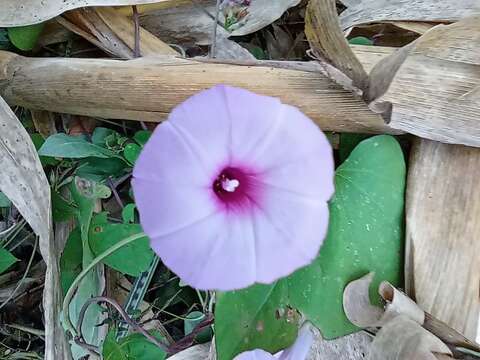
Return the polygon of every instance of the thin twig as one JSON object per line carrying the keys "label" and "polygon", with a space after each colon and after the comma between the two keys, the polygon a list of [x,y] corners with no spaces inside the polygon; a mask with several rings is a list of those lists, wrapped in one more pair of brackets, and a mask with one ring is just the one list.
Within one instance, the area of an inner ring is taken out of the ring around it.
{"label": "thin twig", "polygon": [[132,6],[133,14],[134,28],[135,30],[134,39],[134,57],[137,58],[141,56],[140,47],[140,34],[139,15],[136,4]]}
{"label": "thin twig", "polygon": [[85,314],[90,304],[104,302],[109,304],[114,307],[128,325],[136,331],[143,335],[151,342],[155,345],[163,350],[168,352],[167,346],[149,333],[135,322],[115,300],[105,297],[101,296],[99,297],[94,297],[86,301],[82,307],[79,316],[77,324],[77,336],[75,337],[75,341],[78,345],[83,347],[87,346],[92,350],[92,345],[87,344],[84,340],[82,333],[82,327]]}
{"label": "thin twig", "polygon": [[124,205],[116,189],[116,187],[111,178],[112,177],[108,177],[107,180],[108,186],[109,186],[116,201],[123,210],[124,206]]}
{"label": "thin twig", "polygon": [[217,0],[216,2],[215,15],[214,24],[212,34],[210,57],[215,59],[216,53],[216,47],[217,33],[217,29],[219,16],[221,0]]}

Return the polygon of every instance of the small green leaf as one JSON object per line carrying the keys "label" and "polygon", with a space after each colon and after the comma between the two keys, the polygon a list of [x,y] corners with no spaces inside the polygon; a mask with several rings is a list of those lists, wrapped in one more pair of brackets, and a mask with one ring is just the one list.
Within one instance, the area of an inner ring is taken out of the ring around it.
{"label": "small green leaf", "polygon": [[[133,276],[138,276],[143,272],[147,270],[154,256],[154,254],[149,245],[149,241],[147,237],[143,237],[130,244],[123,247],[105,259],[104,263],[118,271]],[[141,225],[136,224],[99,224],[92,227],[89,238],[90,247],[95,255],[97,256],[118,242],[130,236],[142,231]]]}
{"label": "small green leaf", "polygon": [[130,143],[125,146],[124,152],[124,156],[127,161],[132,165],[134,165],[142,149],[140,146],[134,143]]}
{"label": "small green leaf", "polygon": [[[151,359],[160,360],[164,360],[167,355],[164,351],[151,342],[143,335],[138,333],[132,334],[122,339],[116,343],[114,331],[109,331],[109,332],[103,344],[102,351],[103,360],[153,360]],[[162,335],[157,331],[150,331],[151,334],[160,340]]]}
{"label": "small green leaf", "polygon": [[[200,324],[206,317],[205,314],[199,311],[191,311],[186,317],[184,321],[184,334],[185,336],[192,333],[196,326]],[[196,342],[200,343],[204,343],[212,339],[213,333],[210,327],[201,331],[197,334],[195,338]]]}
{"label": "small green leaf", "polygon": [[108,158],[117,156],[114,152],[89,142],[80,136],[70,136],[62,133],[60,134],[55,134],[48,137],[38,152],[42,156],[46,156],[62,158],[85,158],[89,157]]}
{"label": "small green leaf", "polygon": [[125,206],[122,210],[122,216],[123,222],[127,224],[130,223],[135,223],[135,212],[136,206],[134,203],[130,203],[126,205]]}
{"label": "small green leaf", "polygon": [[6,208],[10,207],[11,203],[10,199],[2,192],[0,192],[0,208]]}
{"label": "small green leaf", "polygon": [[82,269],[82,259],[83,255],[82,244],[80,228],[76,227],[70,234],[65,245],[64,250],[60,259],[60,276],[62,289],[65,295],[76,277],[78,276]]}
{"label": "small green leaf", "polygon": [[32,50],[35,46],[40,35],[44,27],[44,23],[38,24],[18,27],[14,27],[8,28],[8,35],[11,42],[14,46],[21,50],[26,51]]}
{"label": "small green leaf", "polygon": [[134,136],[134,140],[141,146],[143,147],[147,142],[148,141],[152,134],[152,132],[148,130],[141,130],[137,132],[136,132]]}
{"label": "small green leaf", "polygon": [[119,134],[115,131],[111,129],[103,127],[96,127],[92,135],[92,143],[99,146],[105,147],[106,145],[106,139],[110,136],[114,134]]}
{"label": "small green leaf", "polygon": [[77,213],[78,209],[73,202],[69,202],[64,198],[56,191],[52,189],[51,193],[52,203],[52,214],[54,222],[64,222],[69,220],[73,218]]}
{"label": "small green leaf", "polygon": [[374,45],[373,41],[365,37],[361,36],[357,37],[355,37],[349,40],[349,43],[353,45]]}
{"label": "small green leaf", "polygon": [[10,253],[10,252],[3,248],[0,248],[0,274],[7,270],[7,269],[15,263],[18,259]]}

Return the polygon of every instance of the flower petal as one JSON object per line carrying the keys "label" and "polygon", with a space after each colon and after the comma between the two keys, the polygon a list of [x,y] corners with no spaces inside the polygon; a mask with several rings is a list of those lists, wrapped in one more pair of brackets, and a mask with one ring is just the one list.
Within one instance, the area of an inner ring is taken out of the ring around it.
{"label": "flower petal", "polygon": [[225,100],[225,86],[219,85],[201,92],[191,97],[174,109],[169,117],[169,121],[179,133],[183,135],[199,158],[205,167],[206,166],[209,172],[217,171],[219,166],[226,164],[231,155],[232,117],[230,110]]}
{"label": "flower petal", "polygon": [[328,206],[323,200],[316,200],[283,191],[270,189],[267,193],[261,212],[256,213],[253,220],[256,234],[256,273],[257,282],[264,283],[271,283],[277,279],[290,274],[299,268],[308,265],[317,255],[328,228]]}
{"label": "flower petal", "polygon": [[282,110],[281,102],[276,98],[256,94],[240,88],[230,87],[224,87],[225,96],[228,108],[232,116],[232,152],[235,159],[240,162],[250,162],[253,155],[265,140],[270,132],[274,131],[274,128],[280,124],[280,113]]}
{"label": "flower petal", "polygon": [[182,185],[170,180],[158,181],[160,180],[149,180],[142,178],[133,178],[132,183],[136,205],[139,209],[140,218],[143,229],[149,237],[157,237],[174,232],[194,224],[212,214],[216,212],[217,208],[211,200],[211,194],[203,187]]}
{"label": "flower petal", "polygon": [[196,187],[201,186],[207,186],[210,181],[210,175],[202,165],[197,154],[190,148],[185,139],[175,131],[170,122],[165,122],[158,126],[145,146],[136,162],[133,173],[133,177],[153,181],[162,181]]}
{"label": "flower petal", "polygon": [[[256,95],[245,90],[222,86],[217,86],[192,97],[173,110],[167,122],[158,127],[140,155],[134,170],[132,185],[143,228],[151,240],[151,246],[168,266],[191,286],[203,289],[231,290],[242,288],[257,282],[270,283],[310,263],[316,256],[328,228],[328,208],[326,202],[333,194],[333,160],[332,151],[326,138],[316,125],[296,108],[283,104],[277,99]],[[224,182],[236,182],[237,186],[225,188]]]}
{"label": "flower petal", "polygon": [[252,284],[255,280],[254,251],[250,240],[253,236],[249,218],[232,216],[227,213],[219,212],[211,216],[178,231],[161,237],[152,237],[151,246],[161,257],[162,261],[187,283],[199,289],[233,290],[242,288]]}
{"label": "flower petal", "polygon": [[261,349],[257,349],[250,351],[241,353],[234,358],[234,360],[274,360],[277,358],[276,357],[269,353]]}
{"label": "flower petal", "polygon": [[325,201],[329,200],[334,191],[333,183],[334,171],[334,165],[332,149],[326,137],[313,122],[296,108],[286,105],[282,105],[283,110],[280,115],[279,125],[268,136],[252,157],[251,161],[258,167],[264,169],[262,175],[265,182],[274,186],[306,195],[316,196]]}

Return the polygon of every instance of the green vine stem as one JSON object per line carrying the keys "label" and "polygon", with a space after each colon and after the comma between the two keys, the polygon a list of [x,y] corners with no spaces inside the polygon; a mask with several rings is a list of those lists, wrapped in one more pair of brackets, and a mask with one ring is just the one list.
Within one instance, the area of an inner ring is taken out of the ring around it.
{"label": "green vine stem", "polygon": [[106,250],[98,256],[92,260],[92,261],[75,279],[71,285],[65,296],[63,303],[63,311],[65,326],[66,330],[70,332],[74,338],[78,335],[76,331],[75,327],[72,323],[69,311],[70,303],[75,293],[77,288],[82,280],[86,275],[92,269],[103,260],[119,249],[131,243],[140,238],[146,237],[145,233],[141,232],[130,236],[121,240],[113,246]]}

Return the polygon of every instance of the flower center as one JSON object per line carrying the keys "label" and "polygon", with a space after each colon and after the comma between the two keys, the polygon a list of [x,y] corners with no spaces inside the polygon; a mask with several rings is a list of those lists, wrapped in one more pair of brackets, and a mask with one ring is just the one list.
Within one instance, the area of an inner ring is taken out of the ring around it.
{"label": "flower center", "polygon": [[252,206],[252,201],[256,201],[255,180],[255,176],[242,168],[234,167],[225,167],[213,181],[212,188],[221,207],[228,210],[233,210],[237,211],[242,210],[246,210]]}
{"label": "flower center", "polygon": [[226,178],[222,180],[221,185],[223,189],[224,190],[228,192],[234,192],[236,189],[240,184],[238,180],[236,179],[230,179]]}

